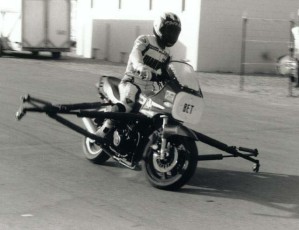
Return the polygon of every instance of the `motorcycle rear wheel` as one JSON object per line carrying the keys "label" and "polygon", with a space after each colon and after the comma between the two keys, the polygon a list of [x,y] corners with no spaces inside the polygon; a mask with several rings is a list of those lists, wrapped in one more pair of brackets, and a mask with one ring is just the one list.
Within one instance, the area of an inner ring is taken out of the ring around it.
{"label": "motorcycle rear wheel", "polygon": [[83,140],[82,144],[83,146],[83,151],[86,158],[90,161],[96,164],[102,164],[106,162],[110,157],[110,156],[106,154],[104,150],[98,145],[95,142],[95,141],[87,137],[84,137]]}
{"label": "motorcycle rear wheel", "polygon": [[[110,157],[109,155],[105,153],[105,152],[101,147],[100,145],[99,145],[93,140],[87,137],[83,137],[83,143],[82,141],[83,150],[85,157],[90,161],[96,164],[104,164]],[[103,109],[98,110],[103,112],[107,111],[107,108],[103,108]],[[93,124],[97,126],[97,128],[100,128],[99,124]],[[107,101],[101,100],[102,103],[104,103]],[[102,125],[103,121],[102,121],[97,121],[100,122]]]}
{"label": "motorcycle rear wheel", "polygon": [[172,137],[167,140],[167,152],[165,160],[161,160],[158,151],[160,148],[160,139],[158,136],[158,132],[154,132],[150,138],[150,140],[145,149],[143,157],[142,166],[144,172],[147,179],[151,185],[157,188],[165,190],[177,190],[187,183],[194,174],[196,170],[197,166],[197,159],[198,153],[195,141],[182,137]]}

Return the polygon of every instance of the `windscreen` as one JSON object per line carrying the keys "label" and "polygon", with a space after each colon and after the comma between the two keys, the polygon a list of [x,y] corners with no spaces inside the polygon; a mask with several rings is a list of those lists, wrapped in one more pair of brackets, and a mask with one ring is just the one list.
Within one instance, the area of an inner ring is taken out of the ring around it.
{"label": "windscreen", "polygon": [[168,67],[169,68],[168,71],[169,74],[174,76],[179,82],[181,85],[187,87],[196,91],[200,91],[200,87],[197,75],[194,70],[192,66],[186,63],[177,61],[174,61],[170,63]]}

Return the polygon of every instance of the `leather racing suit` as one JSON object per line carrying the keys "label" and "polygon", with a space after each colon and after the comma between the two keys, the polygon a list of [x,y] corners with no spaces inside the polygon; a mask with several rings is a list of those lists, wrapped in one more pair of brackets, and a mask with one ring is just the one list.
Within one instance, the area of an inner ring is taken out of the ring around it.
{"label": "leather racing suit", "polygon": [[120,101],[125,107],[127,112],[131,112],[136,101],[138,95],[141,93],[148,95],[152,94],[155,89],[154,81],[159,81],[159,77],[161,77],[162,70],[165,65],[170,59],[170,50],[168,47],[162,48],[157,42],[155,35],[141,35],[135,40],[133,48],[130,54],[125,74],[119,85],[120,97]]}

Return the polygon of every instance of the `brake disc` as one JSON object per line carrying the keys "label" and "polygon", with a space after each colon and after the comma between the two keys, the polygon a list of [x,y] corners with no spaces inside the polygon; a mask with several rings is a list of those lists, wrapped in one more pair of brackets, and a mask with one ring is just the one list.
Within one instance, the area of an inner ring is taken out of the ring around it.
{"label": "brake disc", "polygon": [[166,157],[166,158],[162,160],[160,158],[160,154],[158,153],[154,153],[153,156],[153,165],[155,169],[159,172],[164,173],[171,171],[176,165],[178,161],[178,150],[175,148],[174,148],[171,153],[170,155],[168,151]]}

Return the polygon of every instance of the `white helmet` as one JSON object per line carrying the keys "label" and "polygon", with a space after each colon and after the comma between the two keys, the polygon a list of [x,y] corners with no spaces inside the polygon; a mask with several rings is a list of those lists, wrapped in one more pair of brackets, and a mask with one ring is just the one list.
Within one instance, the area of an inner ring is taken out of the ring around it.
{"label": "white helmet", "polygon": [[176,14],[169,12],[165,12],[167,13],[164,13],[154,21],[153,29],[154,33],[157,38],[159,43],[160,43],[164,46],[170,47],[174,45],[177,41],[180,33],[181,31],[181,22],[179,18]]}
{"label": "white helmet", "polygon": [[298,65],[296,59],[288,55],[284,55],[284,56],[279,57],[277,61],[277,68],[278,72],[282,75],[289,75],[293,74],[296,69],[297,71]]}

